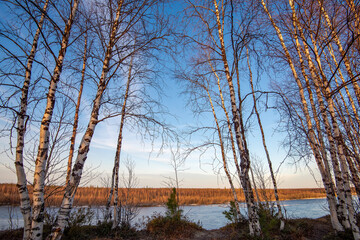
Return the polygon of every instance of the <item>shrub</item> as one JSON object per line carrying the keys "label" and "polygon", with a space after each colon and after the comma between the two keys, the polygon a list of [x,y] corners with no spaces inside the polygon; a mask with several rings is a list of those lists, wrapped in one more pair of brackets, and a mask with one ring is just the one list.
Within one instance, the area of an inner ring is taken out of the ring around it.
{"label": "shrub", "polygon": [[92,211],[90,207],[80,207],[82,208],[73,209],[75,210],[71,212],[68,223],[69,228],[77,226],[88,225],[90,225],[94,217],[94,211]]}
{"label": "shrub", "polygon": [[230,207],[228,211],[224,211],[222,212],[225,216],[226,219],[230,221],[230,223],[236,224],[240,221],[239,220],[240,215],[239,217],[237,211],[235,204],[235,202],[234,201],[230,201]]}
{"label": "shrub", "polygon": [[63,239],[72,240],[84,240],[101,238],[112,239],[136,239],[137,233],[135,229],[126,224],[122,224],[114,229],[112,227],[113,223],[111,221],[98,222],[98,224],[94,226],[88,225],[74,225],[71,227],[65,229],[64,235]]}
{"label": "shrub", "polygon": [[184,216],[182,214],[182,210],[179,209],[179,207],[176,196],[176,190],[177,189],[173,188],[171,193],[166,204],[167,210],[164,216],[157,214],[148,219],[148,223],[146,224],[146,228],[149,233],[159,236],[182,238],[189,237],[193,234],[194,231],[202,229],[200,225],[196,223],[192,222]]}
{"label": "shrub", "polygon": [[179,210],[179,205],[177,201],[176,188],[173,188],[169,198],[166,204],[167,212],[166,210],[166,215],[167,217],[180,220],[182,216],[182,212],[183,212],[180,208]]}
{"label": "shrub", "polygon": [[150,218],[146,226],[146,230],[150,233],[159,236],[175,237],[180,238],[190,237],[193,233],[195,230],[199,230],[203,228],[199,224],[192,222],[185,217],[181,217],[180,219],[176,218],[172,218],[167,216],[155,215]]}
{"label": "shrub", "polygon": [[77,240],[88,239],[95,234],[96,227],[94,226],[90,226],[91,223],[94,216],[94,213],[89,206],[86,208],[78,208],[73,210],[70,215],[67,228],[64,231],[64,238],[67,239],[71,240],[72,239]]}
{"label": "shrub", "polygon": [[260,224],[263,234],[264,239],[273,239],[272,237],[274,234],[279,232],[280,225],[280,221],[278,217],[278,213],[275,212],[271,207],[267,207],[266,205],[259,203],[258,213],[259,215],[259,220]]}

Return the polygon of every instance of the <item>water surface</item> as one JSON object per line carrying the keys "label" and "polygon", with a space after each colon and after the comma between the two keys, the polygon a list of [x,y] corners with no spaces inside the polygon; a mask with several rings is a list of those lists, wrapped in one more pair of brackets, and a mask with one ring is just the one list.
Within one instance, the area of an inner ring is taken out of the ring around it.
{"label": "water surface", "polygon": [[[182,206],[183,212],[191,221],[200,222],[205,229],[216,229],[225,226],[228,222],[224,215],[222,212],[229,209],[229,205],[219,204],[214,205],[184,206]],[[325,198],[321,199],[312,199],[292,200],[282,201],[282,205],[285,210],[286,218],[318,218],[328,214],[327,202]],[[11,228],[18,228],[23,226],[23,219],[19,207],[4,206],[0,206],[0,230],[3,230]],[[160,214],[164,214],[166,210],[161,206],[157,207],[143,207],[139,208],[139,215],[133,220],[133,224],[141,225],[147,218],[156,213]],[[103,217],[103,207],[93,207],[95,214],[93,221],[94,224]],[[244,215],[246,215],[245,204],[241,204],[241,210]],[[57,211],[56,207],[49,210],[54,213]],[[11,221],[9,220],[11,215]]]}

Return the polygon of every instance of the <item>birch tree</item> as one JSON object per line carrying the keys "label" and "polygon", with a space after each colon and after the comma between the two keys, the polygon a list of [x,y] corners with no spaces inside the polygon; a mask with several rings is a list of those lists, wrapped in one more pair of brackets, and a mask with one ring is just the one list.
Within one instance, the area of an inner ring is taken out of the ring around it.
{"label": "birch tree", "polygon": [[[118,137],[114,163],[114,168],[113,172],[114,176],[114,215],[113,228],[117,227],[119,222],[119,210],[118,206],[119,196],[118,192],[119,184],[119,174],[120,156],[122,144],[123,137],[123,133],[125,118],[127,103],[129,95],[129,91],[130,85],[132,79],[133,55],[131,56],[130,65],[128,71],[128,77],[126,82],[126,86],[124,98],[122,107],[121,112],[121,117]],[[111,192],[109,198],[111,199]]]}
{"label": "birch tree", "polygon": [[260,116],[259,111],[257,105],[257,101],[255,93],[253,81],[253,77],[250,63],[248,49],[246,49],[247,53],[247,61],[249,69],[249,73],[251,90],[253,98],[253,103],[254,109],[258,123],[262,139],[262,142],[266,156],[270,173],[271,178],[273,185],[275,198],[278,210],[278,215],[281,223],[280,224],[280,230],[283,230],[285,225],[281,206],[278,194],[278,190],[276,178],[273,170],[272,163],[266,142],[265,135],[262,122]]}
{"label": "birch tree", "polygon": [[[8,4],[12,7],[15,14],[23,11],[23,14],[17,15],[19,21],[30,18],[30,22],[34,22],[35,28],[30,25],[27,31],[35,30],[29,33],[32,38],[32,42],[27,42],[27,40],[19,41],[22,37],[14,35],[6,35],[7,30],[2,32],[4,37],[22,51],[26,51],[26,45],[23,49],[22,43],[24,42],[30,45],[29,53],[24,52],[27,55],[25,64],[19,62],[24,68],[24,76],[23,87],[21,88],[20,109],[17,115],[18,120],[16,158],[15,164],[18,178],[18,185],[24,219],[24,238],[29,239],[41,238],[42,234],[44,194],[43,188],[47,169],[46,162],[49,137],[48,125],[51,120],[51,112],[49,118],[44,118],[43,127],[41,138],[45,144],[39,151],[44,150],[36,163],[34,182],[33,214],[31,215],[30,199],[27,190],[27,180],[24,169],[24,156],[25,142],[24,138],[29,120],[33,115],[27,113],[30,101],[29,97],[30,93],[29,89],[35,87],[35,82],[39,82],[39,80],[34,81],[32,76],[35,71],[34,64],[41,65],[35,57],[40,43],[47,48],[45,52],[43,47],[40,51],[44,54],[46,51],[53,55],[57,65],[52,75],[52,80],[56,82],[59,81],[60,75],[69,37],[71,26],[76,9],[75,5],[69,19],[67,27],[65,27],[63,41],[59,55],[56,57],[50,46],[54,43],[54,35],[48,35],[48,32],[43,30],[46,22],[48,27],[52,27],[56,28],[55,32],[62,31],[60,25],[51,19],[53,11],[49,14],[49,8],[56,9],[57,5],[48,1],[42,1],[38,3],[26,1],[9,1]],[[11,54],[14,59],[21,60],[21,54],[18,50],[2,47],[6,52]],[[55,106],[50,104],[48,108],[49,112]],[[45,71],[49,71],[47,65],[43,64]],[[19,30],[24,26],[25,31],[26,25],[20,24]],[[24,36],[28,33],[23,32]],[[18,23],[16,19],[14,23]],[[15,24],[11,27],[17,26]]]}
{"label": "birch tree", "polygon": [[[348,98],[348,103],[340,92],[339,97],[331,95],[334,84],[338,88],[337,78],[344,79],[343,70],[346,70],[350,79],[354,78],[351,68],[339,39],[338,34],[346,36],[348,22],[343,25],[342,21],[346,15],[343,6],[335,4],[333,13],[335,17],[331,24],[325,8],[328,5],[320,1],[308,3],[304,1],[298,2],[289,1],[289,12],[284,11],[280,14],[285,18],[290,19],[291,26],[288,22],[273,18],[264,1],[262,1],[263,7],[275,31],[284,54],[298,88],[301,100],[301,111],[297,111],[298,123],[303,122],[299,127],[305,131],[305,135],[312,150],[323,180],[329,205],[332,224],[335,230],[342,231],[346,228],[351,228],[355,239],[359,239],[359,231],[356,224],[350,191],[350,184],[349,172],[352,172],[354,185],[357,185],[358,173],[354,168],[347,151],[350,146],[355,146],[350,133],[351,126],[347,123],[355,123],[357,118],[356,108],[353,99],[357,94],[357,82],[353,84],[353,94],[344,86],[344,90]],[[332,48],[333,43],[338,46],[340,61],[336,57]],[[348,52],[353,52],[353,41],[346,42]],[[340,106],[347,106],[349,103],[354,114],[349,114],[349,109],[340,110]],[[347,144],[343,136],[347,133],[350,140],[350,145]],[[332,168],[334,180],[330,171]],[[319,19],[314,23],[313,18]],[[296,106],[291,102],[292,107]],[[283,29],[286,34],[282,34]]]}
{"label": "birch tree", "polygon": [[26,129],[27,108],[28,96],[29,87],[31,79],[32,68],[37,48],[40,35],[45,18],[46,13],[49,1],[46,1],[42,9],[43,12],[38,23],[38,27],[34,36],[30,52],[27,61],[25,69],[25,77],[22,89],[22,94],[20,102],[21,103],[17,123],[17,136],[16,157],[15,164],[17,176],[17,185],[21,201],[20,202],[20,206],[21,212],[23,216],[24,222],[24,228],[23,239],[27,239],[30,237],[31,223],[31,209],[29,193],[28,193],[26,176],[23,164],[24,140]]}
{"label": "birch tree", "polygon": [[[237,155],[229,117],[222,92],[222,88],[219,77],[212,65],[209,58],[208,60],[204,60],[204,62],[209,61],[208,68],[205,73],[195,70],[195,73],[182,73],[177,77],[181,78],[187,82],[189,87],[186,93],[190,95],[193,111],[197,112],[197,114],[203,114],[207,113],[209,108],[213,118],[215,126],[207,126],[201,127],[192,131],[192,134],[202,131],[202,130],[207,132],[211,128],[214,132],[214,139],[207,140],[199,145],[191,148],[190,152],[197,150],[206,151],[214,149],[215,155],[216,155],[217,150],[215,149],[220,148],[220,155],[219,160],[222,164],[221,167],[224,171],[226,178],[229,183],[232,192],[238,217],[242,216],[240,209],[235,183],[241,179],[236,178],[231,170],[229,162],[232,160],[235,163],[238,174],[239,170],[237,159]],[[201,69],[205,67],[200,65],[196,66]],[[226,116],[226,121],[223,120],[224,113]],[[228,135],[230,135],[230,140],[226,140]],[[229,157],[229,147],[230,149],[231,157]],[[231,141],[231,148],[228,146]]]}
{"label": "birch tree", "polygon": [[[256,206],[249,176],[250,162],[250,157],[246,139],[244,122],[243,117],[243,103],[241,95],[240,78],[238,64],[238,57],[231,62],[232,56],[241,56],[241,49],[243,45],[239,44],[231,53],[228,49],[235,44],[233,37],[229,44],[224,34],[230,34],[230,38],[235,36],[231,23],[237,20],[231,19],[232,13],[229,9],[234,6],[231,2],[227,3],[215,1],[212,4],[208,3],[195,3],[188,1],[192,11],[189,15],[194,17],[194,19],[198,19],[202,27],[197,34],[195,38],[191,36],[190,39],[200,48],[208,50],[212,52],[212,58],[219,63],[215,66],[221,66],[221,70],[224,74],[221,75],[227,84],[226,93],[229,98],[229,112],[231,112],[231,123],[234,132],[233,136],[236,144],[236,150],[240,159],[238,175],[244,192],[248,213],[250,234],[257,236],[261,235],[261,230]],[[236,12],[241,15],[238,19],[240,26],[236,29],[246,29],[243,31],[248,33],[252,18],[252,14],[246,15],[246,11],[242,9],[243,11]],[[241,7],[245,8],[249,11],[253,11],[254,9],[251,3],[244,3]],[[242,44],[246,44],[250,39],[241,39]],[[229,23],[226,18],[230,19]],[[241,36],[241,33],[236,33]]]}
{"label": "birch tree", "polygon": [[[100,37],[100,41],[106,41],[100,77],[99,76],[97,91],[93,101],[92,107],[91,116],[84,135],[80,142],[78,152],[70,178],[65,187],[65,193],[57,218],[57,220],[48,239],[60,239],[67,224],[67,220],[72,207],[73,199],[80,182],[85,162],[89,151],[90,145],[95,129],[98,123],[104,119],[99,119],[100,110],[102,103],[102,98],[116,71],[120,67],[123,62],[138,51],[146,49],[155,42],[163,38],[163,27],[155,28],[151,28],[147,25],[144,26],[150,29],[138,28],[141,23],[146,22],[145,17],[151,16],[151,12],[155,2],[153,1],[136,1],[138,2],[109,1],[107,5],[102,5],[109,7],[107,11],[111,15],[101,16],[110,21],[110,25],[108,35],[109,37],[104,39],[106,32],[97,32]],[[143,31],[141,37],[137,39],[135,47],[133,43],[133,32],[137,31],[139,34],[139,29]],[[98,31],[102,31],[101,26],[94,26]]]}
{"label": "birch tree", "polygon": [[47,96],[47,100],[45,112],[42,121],[40,129],[40,137],[37,157],[35,163],[33,198],[33,212],[31,230],[31,239],[42,239],[44,212],[44,185],[46,160],[48,156],[49,138],[49,125],[51,121],[54,107],[57,84],[60,78],[66,51],[68,46],[71,30],[79,2],[76,0],[71,5],[71,11],[66,24],[64,31],[60,50],[57,58],[56,65],[51,78],[49,89]]}
{"label": "birch tree", "polygon": [[76,136],[78,131],[78,129],[79,113],[84,84],[86,67],[88,46],[88,37],[86,33],[85,32],[84,43],[83,62],[81,72],[81,76],[80,85],[78,93],[78,97],[76,103],[74,118],[73,127],[72,133],[70,141],[70,147],[67,166],[66,179],[65,183],[69,182],[72,165],[72,163],[74,152]]}

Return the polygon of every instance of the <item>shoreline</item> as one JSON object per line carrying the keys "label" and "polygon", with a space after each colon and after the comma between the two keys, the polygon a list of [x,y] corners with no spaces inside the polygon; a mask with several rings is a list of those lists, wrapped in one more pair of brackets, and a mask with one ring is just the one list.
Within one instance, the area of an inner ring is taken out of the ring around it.
{"label": "shoreline", "polygon": [[[227,203],[222,202],[220,203],[211,203],[205,204],[207,203],[201,204],[180,204],[180,208],[182,206],[190,206],[188,207],[195,206],[201,206],[220,205],[228,205],[231,203],[229,202],[225,202]],[[165,207],[165,202],[161,204],[141,204],[135,206],[137,207],[143,208],[160,207]],[[325,199],[327,198],[325,197],[316,197],[312,198],[308,198],[292,199],[286,199],[280,200],[280,203],[286,201],[291,201],[306,200]],[[85,205],[73,205],[73,208],[80,207],[102,207],[106,205],[104,204],[89,205],[83,204]],[[6,204],[0,204],[0,207],[4,207],[6,206],[11,207],[18,207],[21,205],[19,204],[8,204],[4,203]],[[245,204],[247,203],[243,201],[239,201],[240,204]],[[49,207],[59,207],[55,205],[49,205],[51,206],[46,206]],[[275,202],[275,200],[272,200],[268,202]],[[262,203],[265,201],[261,201]]]}

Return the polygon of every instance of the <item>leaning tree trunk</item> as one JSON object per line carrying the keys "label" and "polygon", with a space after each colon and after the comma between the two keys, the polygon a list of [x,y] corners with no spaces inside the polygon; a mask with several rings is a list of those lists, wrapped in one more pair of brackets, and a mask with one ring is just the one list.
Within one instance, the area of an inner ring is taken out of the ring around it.
{"label": "leaning tree trunk", "polygon": [[27,186],[27,182],[26,175],[23,164],[24,139],[26,131],[27,120],[27,116],[28,94],[31,78],[32,70],[33,63],[37,49],[38,43],[45,17],[49,1],[47,0],[44,4],[41,17],[38,23],[38,27],[34,36],[31,50],[27,60],[25,71],[25,77],[23,86],[21,90],[22,94],[20,102],[20,108],[18,116],[17,129],[17,142],[16,151],[15,168],[17,176],[17,186],[20,198],[20,209],[23,216],[24,226],[23,239],[29,239],[31,231],[31,204]]}
{"label": "leaning tree trunk", "polygon": [[83,64],[81,74],[80,89],[79,87],[78,97],[76,105],[74,118],[72,135],[70,141],[70,147],[68,160],[67,171],[66,179],[65,183],[69,182],[71,170],[74,151],[75,142],[77,133],[78,125],[79,114],[82,95],[85,77],[86,64],[87,58],[87,31],[85,34],[84,52],[83,55]]}
{"label": "leaning tree trunk", "polygon": [[[320,7],[321,5],[321,10],[324,16],[329,29],[330,29],[332,37],[338,47],[338,50],[342,57],[348,74],[351,80],[352,85],[359,105],[360,107],[360,88],[356,80],[355,81],[356,77],[353,72],[349,59],[346,54],[345,50],[344,50],[339,37],[337,33],[337,29],[331,23],[331,21],[325,9],[324,8],[322,3],[318,0]],[[355,10],[354,14],[357,18],[358,16]],[[357,32],[359,35],[360,31],[359,29],[358,29],[357,28]],[[350,4],[350,6],[353,6],[353,4]],[[353,9],[352,7],[350,8]]]}
{"label": "leaning tree trunk", "polygon": [[[237,174],[240,178],[240,173],[241,171],[238,163],[236,151],[236,147],[235,146],[233,132],[230,120],[229,114],[226,108],[222,90],[220,82],[220,78],[217,73],[212,64],[211,63],[211,59],[209,58],[208,60],[213,74],[214,74],[217,80],[217,84],[221,101],[221,107],[223,110],[226,117],[226,121],[229,133],[230,136],[229,136],[231,144],[233,157]],[[235,204],[239,217],[241,216],[240,208],[239,205],[237,197],[236,191],[233,191],[235,195],[234,196]]]}
{"label": "leaning tree trunk", "polygon": [[278,210],[278,216],[280,220],[280,230],[283,230],[285,225],[284,219],[280,202],[278,194],[277,182],[274,174],[269,152],[268,151],[265,138],[265,134],[263,128],[259,112],[258,111],[256,98],[254,88],[252,74],[249,57],[248,50],[247,48],[247,59],[250,77],[250,83],[252,92],[254,107],[255,113],[257,117],[258,123],[260,130],[262,138],[262,141],[267,160],[272,181],[274,189],[274,193],[277,206]]}
{"label": "leaning tree trunk", "polygon": [[[292,9],[293,19],[293,25],[295,33],[294,36],[296,45],[295,46],[298,54],[300,65],[301,71],[306,83],[306,87],[311,107],[313,114],[313,118],[315,122],[318,135],[318,143],[315,139],[315,136],[311,136],[309,140],[309,144],[317,151],[321,152],[321,157],[319,153],[314,154],[316,159],[317,159],[318,167],[322,175],[323,182],[327,196],[327,198],[329,205],[331,219],[333,227],[338,231],[342,231],[344,230],[339,221],[338,214],[342,220],[342,204],[337,205],[336,200],[335,193],[327,157],[325,150],[325,146],[322,134],[322,130],[320,125],[320,121],[318,117],[318,113],[316,109],[314,100],[308,77],[305,71],[305,66],[300,49],[301,49],[297,33],[297,29],[299,28],[300,34],[302,37],[302,30],[298,24],[294,6],[292,1],[290,1],[290,5]],[[302,88],[301,84],[299,80],[297,80],[299,87],[299,89]],[[321,163],[321,160],[317,158],[322,158],[324,163]],[[309,134],[313,135],[312,133]]]}
{"label": "leaning tree trunk", "polygon": [[[310,52],[302,30],[298,22],[295,21],[300,34],[299,34],[302,39],[304,47],[304,53],[307,59],[311,76],[313,81],[314,81],[315,91],[319,105],[321,115],[323,123],[325,127],[326,133],[330,148],[330,156],[332,161],[335,178],[337,185],[337,194],[339,199],[338,210],[339,219],[342,223],[345,228],[350,228],[349,215],[346,209],[346,195],[344,189],[346,179],[344,179],[340,169],[339,162],[337,156],[337,149],[335,140],[332,132],[332,128],[327,115],[327,112],[321,89],[320,88],[322,85],[321,79],[318,79],[318,74],[310,54]],[[294,3],[290,0],[290,4]],[[317,66],[320,67],[319,63]]]}
{"label": "leaning tree trunk", "polygon": [[234,200],[234,202],[238,216],[239,218],[241,215],[241,214],[237,196],[236,190],[234,185],[232,179],[231,175],[228,169],[228,164],[227,164],[225,151],[224,144],[222,137],[221,130],[218,120],[213,103],[209,90],[205,87],[204,87],[207,93],[208,99],[211,106],[212,111],[216,125],[216,129],[218,134],[221,153],[223,163],[223,167],[228,180],[233,194]]}
{"label": "leaning tree trunk", "polygon": [[[315,87],[320,86],[325,97],[327,104],[327,109],[330,115],[333,132],[333,138],[336,144],[336,150],[340,161],[341,175],[343,179],[344,189],[344,194],[346,210],[347,216],[349,220],[353,235],[356,240],[360,239],[360,232],[357,224],[354,207],[353,207],[350,183],[349,169],[348,167],[345,152],[346,154],[346,146],[339,127],[337,120],[335,109],[334,102],[331,96],[331,92],[329,86],[329,82],[326,77],[321,65],[320,59],[315,40],[312,35],[310,35],[313,45],[313,52],[315,56],[315,60],[320,72],[317,76],[321,76],[322,79],[314,78]],[[339,177],[340,175],[336,176]],[[315,70],[315,68],[312,69]]]}
{"label": "leaning tree trunk", "polygon": [[226,50],[224,40],[224,36],[222,30],[222,25],[220,21],[220,16],[217,2],[218,1],[214,0],[215,12],[219,38],[220,42],[221,55],[228,84],[230,93],[230,97],[231,107],[234,123],[234,128],[236,141],[240,153],[240,157],[241,161],[240,163],[241,173],[240,180],[243,187],[245,197],[248,211],[249,221],[249,229],[251,235],[260,236],[261,234],[261,230],[258,213],[257,212],[257,207],[254,200],[254,197],[250,181],[249,174],[250,163],[249,154],[246,144],[242,138],[245,133],[240,129],[244,129],[241,126],[240,118],[236,104],[235,92],[231,75],[230,74],[228,63],[226,55]]}
{"label": "leaning tree trunk", "polygon": [[33,195],[33,212],[31,230],[31,239],[42,239],[44,219],[44,200],[45,170],[49,145],[49,128],[53,113],[57,83],[59,81],[68,44],[72,25],[76,14],[78,4],[78,0],[75,0],[72,7],[71,12],[64,30],[59,54],[56,61],[56,65],[51,79],[49,89],[47,95],[47,101],[44,115],[43,116],[40,128],[40,137],[37,157],[35,163],[35,165]]}
{"label": "leaning tree trunk", "polygon": [[[119,176],[120,156],[122,144],[123,136],[123,129],[126,116],[126,108],[127,102],[129,95],[129,91],[130,85],[132,78],[132,69],[133,59],[134,55],[131,56],[129,71],[125,94],[121,112],[121,119],[118,138],[117,146],[116,150],[114,168],[115,169],[114,174],[115,175],[114,180],[114,185],[115,183],[114,190],[114,219],[112,228],[118,227],[119,221],[117,221],[121,218],[121,214],[119,214],[118,198],[119,198],[118,194]],[[121,210],[121,205],[120,208]]]}
{"label": "leaning tree trunk", "polygon": [[107,73],[108,73],[113,50],[116,40],[115,36],[118,29],[120,16],[120,12],[122,5],[123,1],[120,2],[116,11],[116,16],[111,32],[109,42],[107,46],[105,57],[103,63],[102,73],[100,78],[96,95],[93,104],[93,106],[89,122],[85,133],[80,143],[76,161],[72,170],[72,173],[68,182],[65,187],[65,191],[61,206],[59,210],[56,222],[52,229],[51,233],[47,239],[51,239],[53,240],[57,239],[61,239],[64,230],[67,225],[68,220],[72,206],[75,194],[80,182],[84,165],[89,151],[91,141],[96,127],[98,123],[99,111],[101,103],[102,96],[106,88],[107,84]]}
{"label": "leaning tree trunk", "polygon": [[302,103],[301,108],[306,120],[306,125],[308,129],[308,133],[307,137],[312,150],[321,175],[326,192],[326,196],[329,204],[331,220],[333,228],[338,231],[344,231],[343,225],[341,225],[337,216],[337,209],[335,199],[335,195],[330,173],[326,170],[326,166],[322,160],[326,161],[325,156],[321,156],[312,125],[310,115],[308,111],[308,108],[302,84],[298,76],[293,62],[288,50],[286,46],[281,32],[279,28],[276,24],[270,13],[267,8],[266,3],[262,0],[262,4],[265,11],[270,19],[271,23],[275,30],[285,54],[286,58],[299,89],[299,95]]}

